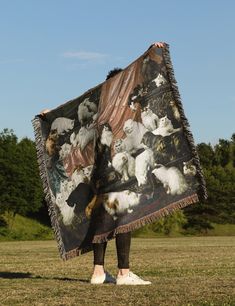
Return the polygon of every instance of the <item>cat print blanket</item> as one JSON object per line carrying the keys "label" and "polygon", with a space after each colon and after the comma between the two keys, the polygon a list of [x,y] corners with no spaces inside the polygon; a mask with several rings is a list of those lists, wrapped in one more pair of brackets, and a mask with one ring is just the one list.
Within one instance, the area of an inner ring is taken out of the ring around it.
{"label": "cat print blanket", "polygon": [[81,96],[62,105],[44,115],[37,115],[33,120],[40,171],[51,220],[61,257],[65,260],[86,252],[92,249],[92,243],[99,243],[113,238],[116,234],[134,230],[176,210],[206,198],[206,188],[194,142],[183,109],[174,74],[169,52],[169,45],[166,44],[164,48],[152,47],[125,69],[103,83],[85,93]]}

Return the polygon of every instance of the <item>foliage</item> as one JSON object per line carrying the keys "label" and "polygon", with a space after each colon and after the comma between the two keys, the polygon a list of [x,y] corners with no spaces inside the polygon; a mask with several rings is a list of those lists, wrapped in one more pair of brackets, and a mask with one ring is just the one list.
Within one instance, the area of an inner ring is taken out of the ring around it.
{"label": "foliage", "polygon": [[[201,143],[197,145],[197,150],[199,155],[205,178],[209,197],[205,202],[191,205],[181,210],[176,211],[172,214],[161,219],[156,222],[145,227],[142,231],[149,230],[155,233],[160,233],[169,235],[177,229],[183,228],[183,230],[190,232],[198,232],[204,234],[213,229],[213,224],[235,224],[235,134],[233,134],[230,140],[220,139],[216,145]],[[43,198],[43,194],[41,182],[39,175],[35,145],[33,141],[25,137],[19,141],[13,130],[5,129],[0,134],[0,234],[4,232],[3,228],[7,225],[9,230],[12,228],[16,214],[27,216],[34,218],[45,224],[50,225],[50,221],[46,204]],[[1,218],[4,213],[5,219]]]}
{"label": "foliage", "polygon": [[183,209],[188,221],[184,226],[185,229],[193,228],[198,230],[198,231],[207,233],[207,230],[212,228],[211,222],[223,224],[228,223],[235,224],[235,134],[233,134],[230,141],[222,139],[220,139],[218,144],[213,147],[209,144],[202,143],[197,146],[197,148],[203,169],[208,191],[208,198],[205,202],[196,204]]}
{"label": "foliage", "polygon": [[5,129],[0,134],[0,214],[6,213],[9,219],[13,221],[16,214],[26,215],[29,211],[37,211],[41,205],[42,197],[43,196],[40,178],[39,177],[35,146],[32,140],[25,138],[20,141],[19,142],[12,130]]}

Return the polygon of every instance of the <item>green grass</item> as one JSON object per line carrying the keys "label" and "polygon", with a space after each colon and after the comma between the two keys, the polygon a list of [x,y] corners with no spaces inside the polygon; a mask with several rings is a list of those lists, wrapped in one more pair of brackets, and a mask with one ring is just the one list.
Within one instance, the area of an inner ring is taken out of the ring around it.
{"label": "green grass", "polygon": [[[190,231],[182,230],[182,228],[177,228],[173,229],[169,236],[170,237],[175,237],[196,236],[235,236],[235,224],[220,224],[212,223],[214,229],[208,230],[207,234],[203,233],[196,232],[192,230]],[[151,225],[150,224],[150,228],[147,226],[141,228],[135,231],[134,231],[133,235],[136,237],[143,238],[166,237],[167,236],[162,233],[157,233],[152,231],[151,229]]]}
{"label": "green grass", "polygon": [[[132,239],[130,262],[132,270],[144,278],[153,281],[151,286],[117,286],[109,284],[103,285],[90,285],[89,280],[92,270],[92,253],[85,254],[65,262],[60,259],[55,241],[30,241],[0,242],[0,302],[0,306],[29,305],[57,306],[62,305],[174,305],[214,305],[235,305],[235,236],[225,236],[221,237],[191,237]],[[106,269],[116,275],[116,253],[114,241],[109,241],[106,255]]]}
{"label": "green grass", "polygon": [[[7,217],[5,215],[4,218],[8,223],[8,227],[0,227],[0,241],[26,240],[47,240],[54,239],[54,235],[52,229],[42,224],[35,220],[16,214],[15,218],[13,223],[8,221]],[[235,224],[213,224],[214,229],[208,231],[207,236],[235,236]],[[151,226],[146,226],[141,228],[133,233],[133,236],[142,238],[167,237],[162,233],[156,233],[151,230]],[[183,237],[188,235],[199,236],[201,234],[193,232],[184,231],[180,228],[176,227],[169,236],[172,237]]]}
{"label": "green grass", "polygon": [[53,233],[51,229],[51,228],[39,223],[38,221],[16,214],[14,221],[10,223],[5,215],[4,218],[8,223],[8,227],[4,228],[5,227],[0,227],[0,241],[13,240],[38,240],[36,239],[44,240],[53,239]]}

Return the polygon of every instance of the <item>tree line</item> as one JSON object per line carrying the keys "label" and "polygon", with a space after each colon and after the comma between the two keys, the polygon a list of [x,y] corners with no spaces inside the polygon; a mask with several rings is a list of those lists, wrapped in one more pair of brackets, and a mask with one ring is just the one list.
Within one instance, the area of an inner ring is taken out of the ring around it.
{"label": "tree line", "polygon": [[[214,147],[210,144],[202,143],[198,144],[197,148],[205,178],[209,197],[205,202],[191,205],[174,214],[163,219],[150,226],[155,230],[163,229],[167,233],[172,224],[177,223],[181,224],[184,229],[192,229],[202,232],[212,228],[212,223],[235,223],[235,134],[233,134],[230,140],[220,139]],[[37,219],[44,224],[50,225],[50,221],[43,193],[39,172],[34,141],[28,138],[18,139],[13,130],[5,129],[0,134],[0,226],[6,226],[3,215],[13,221],[16,214],[26,216]]]}

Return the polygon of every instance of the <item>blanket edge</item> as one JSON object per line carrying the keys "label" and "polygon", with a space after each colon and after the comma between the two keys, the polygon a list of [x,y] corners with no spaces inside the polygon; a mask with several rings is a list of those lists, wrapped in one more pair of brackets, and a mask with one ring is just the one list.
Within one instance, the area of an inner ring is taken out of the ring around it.
{"label": "blanket edge", "polygon": [[186,116],[185,115],[177,83],[175,76],[174,70],[171,59],[170,55],[169,46],[167,43],[164,49],[163,47],[163,55],[170,83],[175,100],[177,104],[181,119],[186,138],[189,144],[192,153],[193,159],[197,169],[197,176],[200,183],[198,192],[199,200],[200,201],[206,200],[208,197],[206,186],[206,183],[203,175],[203,171],[201,167],[200,162],[199,155],[198,155],[196,147],[192,133],[190,129],[190,125]]}
{"label": "blanket edge", "polygon": [[54,231],[54,235],[57,242],[57,246],[59,250],[60,255],[63,260],[66,260],[66,252],[62,238],[59,225],[57,218],[57,215],[54,203],[52,201],[49,185],[49,180],[47,172],[46,161],[44,155],[44,149],[43,136],[42,136],[40,119],[38,116],[34,116],[36,117],[31,121],[33,126],[35,138],[36,151],[37,155],[37,159],[39,167],[39,172],[42,183],[43,190],[45,197],[53,231]]}

